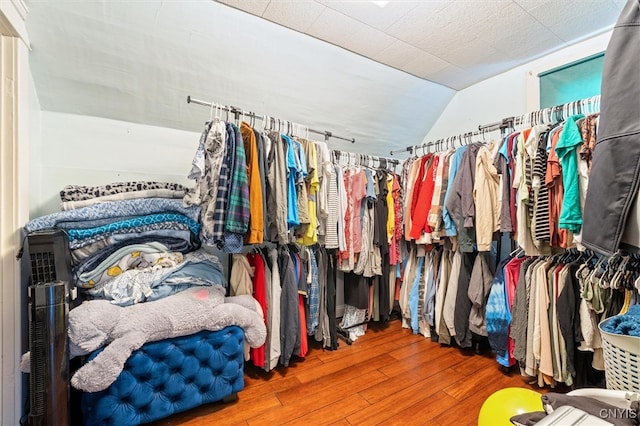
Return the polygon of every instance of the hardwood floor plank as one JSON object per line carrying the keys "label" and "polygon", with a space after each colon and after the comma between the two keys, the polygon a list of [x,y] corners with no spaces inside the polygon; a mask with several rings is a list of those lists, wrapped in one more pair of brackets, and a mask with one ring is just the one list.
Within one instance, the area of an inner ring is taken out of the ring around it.
{"label": "hardwood floor plank", "polygon": [[[402,328],[389,326],[384,329],[384,332],[379,332],[373,336],[366,334],[362,336],[351,345],[348,345],[341,340],[338,350],[334,351],[324,351],[318,354],[318,358],[325,362],[327,362],[342,358],[346,355],[354,355],[358,353],[368,351],[372,347],[378,346],[385,343],[389,343],[389,347],[394,349],[415,341],[425,340],[423,336],[416,336],[409,333],[400,337],[399,333],[403,333]],[[371,329],[368,333],[371,333]]]}
{"label": "hardwood floor plank", "polygon": [[329,426],[353,426],[345,419],[341,419],[337,421],[330,424]]}
{"label": "hardwood floor plank", "polygon": [[391,341],[369,348],[368,350],[347,354],[346,351],[344,356],[324,363],[317,368],[305,370],[296,375],[301,382],[305,383],[336,372],[348,366],[353,366],[360,365],[365,366],[368,361],[380,355],[386,354],[391,350],[397,348],[398,344],[397,341]]}
{"label": "hardwood floor plank", "polygon": [[[299,418],[294,421],[287,423],[283,423],[286,425],[298,424],[311,425],[324,425],[337,424],[336,422],[344,421],[345,417],[370,405],[368,402],[358,395],[351,395],[312,412]],[[345,422],[339,424],[349,424]]]}
{"label": "hardwood floor plank", "polygon": [[248,418],[249,425],[269,425],[280,424],[297,420],[302,416],[315,410],[326,406],[354,394],[353,389],[361,389],[367,386],[371,383],[378,383],[384,380],[385,376],[381,373],[374,370],[355,379],[335,385],[329,388],[328,387],[316,394],[305,392],[304,386],[299,389],[298,398],[287,403],[264,412],[257,416]]}
{"label": "hardwood floor plank", "polygon": [[289,392],[285,398],[279,394],[276,395],[284,406],[292,405],[298,407],[308,402],[310,406],[322,406],[353,394],[369,387],[377,385],[383,382],[387,377],[378,371],[374,370],[346,381],[342,381],[331,384],[324,384],[321,386],[313,386],[314,390],[313,392],[303,386],[297,389],[298,392],[297,397]]}
{"label": "hardwood floor plank", "polygon": [[457,406],[459,402],[455,399],[440,390],[428,398],[414,405],[409,407],[401,413],[399,413],[384,422],[385,425],[426,425],[433,424],[433,419],[440,414],[450,410],[457,411]]}
{"label": "hardwood floor plank", "polygon": [[[390,351],[390,355],[399,360],[409,359],[424,352],[429,352],[429,349],[433,348],[435,349],[439,349],[440,345],[432,342],[428,339],[421,335],[411,335],[420,337],[415,341],[415,344],[408,344],[401,347],[391,352]],[[404,330],[400,332],[407,332]]]}
{"label": "hardwood floor plank", "polygon": [[445,392],[458,400],[464,400],[475,394],[478,389],[494,385],[500,380],[502,375],[496,366],[495,368],[487,368],[475,371],[468,375],[467,375],[465,379],[446,388]]}
{"label": "hardwood floor plank", "polygon": [[239,399],[235,402],[230,403],[218,402],[201,406],[186,412],[176,414],[160,421],[148,424],[155,426],[172,426],[176,425],[187,426],[209,426],[214,422],[220,424],[231,425],[246,422],[247,416],[254,416],[260,413],[281,405],[279,400],[273,395],[264,397],[247,404],[243,404],[239,393]]}
{"label": "hardwood floor plank", "polygon": [[401,391],[407,387],[415,384],[419,382],[429,387],[428,388],[429,392],[436,392],[460,380],[464,379],[465,376],[450,369],[438,371],[428,371],[421,368],[417,368],[404,375],[398,376],[385,380],[379,385],[373,386],[359,392],[360,395],[371,404],[377,403],[385,399],[390,395]]}
{"label": "hardwood floor plank", "polygon": [[[452,373],[449,371],[443,371],[397,391],[387,393],[387,396],[383,398],[378,397],[378,401],[370,406],[346,418],[353,424],[362,425],[374,425],[402,413],[405,409],[426,399],[447,386],[446,377]],[[385,388],[381,386],[379,392],[384,392]]]}
{"label": "hardwood floor plank", "polygon": [[488,366],[495,365],[498,370],[500,369],[500,366],[495,359],[495,356],[488,353],[483,355],[471,354],[464,356],[463,355],[464,359],[458,366],[454,368],[455,370],[467,374],[478,371],[482,369],[486,369]]}
{"label": "hardwood floor plank", "polygon": [[[298,400],[303,395],[310,394],[314,395],[327,389],[333,389],[341,386],[345,383],[349,383],[355,379],[359,379],[371,372],[375,372],[377,376],[381,376],[381,380],[385,380],[386,376],[377,370],[393,360],[387,354],[382,354],[370,360],[364,365],[358,367],[360,368],[353,368],[349,366],[344,366],[343,369],[333,374],[327,375],[313,381],[304,383],[296,387],[280,392],[276,392],[277,396],[284,405]],[[365,389],[367,387],[361,387],[357,390]],[[351,391],[354,395],[357,391]]]}
{"label": "hardwood floor plank", "polygon": [[266,395],[272,394],[290,389],[300,385],[301,383],[296,376],[289,376],[285,377],[271,376],[270,378],[266,379],[253,380],[249,382],[245,381],[245,388],[238,394],[242,396],[243,401],[248,401],[253,399],[260,398]]}
{"label": "hardwood floor plank", "polygon": [[[432,371],[436,371],[443,370],[456,365],[464,361],[465,357],[461,355],[459,351],[454,349],[448,348],[449,350],[443,350],[439,348],[426,348],[422,351],[417,352],[414,356],[393,362],[381,369],[382,372],[391,377],[405,374],[409,371],[419,368],[423,368]],[[420,344],[413,344],[409,346],[417,346]]]}

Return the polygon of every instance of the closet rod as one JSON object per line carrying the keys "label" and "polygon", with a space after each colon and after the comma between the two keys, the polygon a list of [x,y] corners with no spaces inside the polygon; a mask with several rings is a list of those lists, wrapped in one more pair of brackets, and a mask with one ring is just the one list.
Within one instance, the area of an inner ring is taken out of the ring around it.
{"label": "closet rod", "polygon": [[500,129],[500,130],[508,128],[512,128],[514,124],[514,117],[508,117],[510,118],[506,118],[501,121],[485,125],[479,125],[478,128],[479,131],[491,131]]}
{"label": "closet rod", "polygon": [[413,153],[416,149],[427,148],[433,146],[440,146],[449,147],[449,145],[454,146],[456,140],[460,140],[461,144],[463,140],[474,136],[483,135],[487,132],[489,132],[502,129],[507,127],[487,125],[487,126],[475,131],[465,133],[458,135],[452,136],[434,141],[432,141],[419,145],[414,145],[404,148],[390,151],[391,156],[392,154],[402,152],[408,152]]}
{"label": "closet rod", "polygon": [[545,108],[518,116],[507,117],[497,122],[478,126],[478,131],[462,134],[458,136],[454,136],[420,145],[409,146],[402,149],[390,151],[391,155],[401,152],[412,152],[417,149],[424,148],[436,145],[441,145],[442,143],[477,135],[487,131],[502,130],[508,128],[512,128],[516,125],[542,123],[546,120],[550,120],[562,121],[561,119],[568,116],[589,111],[590,104],[593,112],[599,111],[600,94],[595,96],[546,108]]}
{"label": "closet rod", "polygon": [[[232,106],[217,105],[221,110],[227,111],[237,116],[240,114],[253,117],[257,119],[264,120],[264,116],[249,111],[245,111],[239,108]],[[308,131],[314,133],[324,135],[325,139],[332,138],[339,139],[353,143],[355,143],[355,138],[346,138],[339,136],[335,135],[329,131],[321,131],[312,129],[305,126],[301,126]],[[187,96],[187,103],[192,103],[204,106],[215,107],[216,105],[211,102],[204,101],[192,98],[191,96]]]}
{"label": "closet rod", "polygon": [[332,154],[341,158],[345,154],[350,162],[352,157],[358,161],[360,165],[364,166],[363,162],[369,160],[376,161],[380,164],[383,162],[390,163],[394,165],[397,165],[401,162],[397,159],[392,159],[384,157],[372,155],[355,153],[349,152],[348,151],[332,150]]}

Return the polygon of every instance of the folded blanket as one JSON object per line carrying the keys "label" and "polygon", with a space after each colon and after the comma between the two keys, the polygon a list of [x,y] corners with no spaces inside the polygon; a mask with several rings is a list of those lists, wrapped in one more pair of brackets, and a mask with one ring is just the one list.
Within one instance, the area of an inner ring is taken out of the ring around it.
{"label": "folded blanket", "polygon": [[139,235],[151,234],[169,236],[174,236],[178,238],[182,238],[189,240],[199,241],[197,234],[193,234],[190,230],[187,224],[172,222],[159,222],[161,223],[150,224],[132,228],[119,229],[114,231],[77,240],[70,241],[69,246],[71,250],[75,250],[103,241],[108,241],[110,245],[117,241],[121,241],[133,238],[132,236]]}
{"label": "folded blanket", "polygon": [[129,182],[117,182],[99,186],[66,185],[60,192],[60,197],[62,202],[87,200],[117,194],[136,192],[142,192],[154,190],[162,190],[179,191],[184,195],[187,189],[183,185],[176,183],[149,181],[131,181]]}
{"label": "folded blanket", "polygon": [[161,238],[156,235],[150,235],[133,239],[112,244],[100,243],[92,244],[78,249],[70,250],[74,264],[74,275],[77,279],[81,274],[94,269],[101,263],[113,254],[130,246],[137,246],[157,243],[167,248],[165,251],[186,253],[193,250],[193,246],[190,242],[180,238],[169,238],[165,237]]}
{"label": "folded blanket", "polygon": [[640,305],[633,305],[628,310],[626,314],[615,316],[610,318],[602,323],[602,330],[610,333],[631,336],[640,337]]}
{"label": "folded blanket", "polygon": [[183,215],[174,213],[157,213],[155,214],[140,216],[135,218],[115,221],[109,224],[93,228],[77,229],[71,229],[67,230],[67,234],[70,241],[78,240],[104,234],[108,234],[116,231],[134,228],[141,226],[150,225],[163,222],[170,222],[183,223],[188,225],[190,230],[196,235],[198,235],[200,226],[197,222]]}
{"label": "folded blanket", "polygon": [[[140,269],[152,266],[160,260],[159,257],[171,253],[163,244],[154,241],[144,244],[134,244],[121,247],[93,268],[77,275],[76,284],[81,287],[93,287],[104,279],[118,275],[123,272],[130,269]],[[179,263],[184,259],[180,256]]]}
{"label": "folded blanket", "polygon": [[57,227],[65,228],[64,224],[69,222],[88,221],[99,219],[113,218],[114,219],[148,215],[156,213],[165,213],[170,212],[179,213],[197,222],[200,215],[200,208],[196,206],[184,207],[181,200],[177,200],[160,198],[145,198],[104,203],[82,208],[54,213],[34,219],[27,223],[24,228],[27,233],[39,230]]}
{"label": "folded blanket", "polygon": [[156,241],[160,242],[168,247],[170,251],[185,253],[198,249],[201,244],[189,238],[193,235],[187,230],[180,231],[172,230],[155,230],[144,232],[115,235],[80,248],[71,250],[71,254],[74,265],[74,269],[79,268],[85,262],[92,262],[94,258],[102,257],[104,253],[110,253],[114,251],[113,247],[121,247],[130,244],[136,244],[141,242]]}
{"label": "folded blanket", "polygon": [[85,200],[71,201],[63,201],[61,204],[61,210],[71,210],[102,203],[129,199],[146,198],[158,198],[181,199],[185,196],[185,190],[159,189],[151,189],[113,194],[105,195]]}

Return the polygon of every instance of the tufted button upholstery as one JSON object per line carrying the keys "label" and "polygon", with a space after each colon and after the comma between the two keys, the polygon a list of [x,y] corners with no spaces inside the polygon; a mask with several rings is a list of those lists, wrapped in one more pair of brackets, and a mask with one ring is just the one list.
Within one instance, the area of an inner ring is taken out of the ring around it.
{"label": "tufted button upholstery", "polygon": [[[118,379],[106,390],[94,393],[83,393],[81,404],[85,425],[134,425],[150,422],[203,404],[220,400],[244,387],[243,368],[243,350],[244,342],[242,329],[236,326],[231,326],[217,332],[203,331],[196,334],[146,344],[131,355]],[[97,350],[89,356],[89,360],[93,359],[101,350]]]}

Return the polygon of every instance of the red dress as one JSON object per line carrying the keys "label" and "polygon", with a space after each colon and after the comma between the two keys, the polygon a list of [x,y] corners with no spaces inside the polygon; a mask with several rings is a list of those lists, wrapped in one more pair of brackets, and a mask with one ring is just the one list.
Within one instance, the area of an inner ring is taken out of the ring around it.
{"label": "red dress", "polygon": [[[267,313],[266,282],[264,258],[258,254],[252,253],[247,255],[249,263],[254,269],[253,282],[253,296],[258,302],[262,308],[263,314],[263,318],[266,324]],[[250,348],[250,357],[253,363],[257,367],[264,367],[265,349],[263,345],[258,348]]]}

